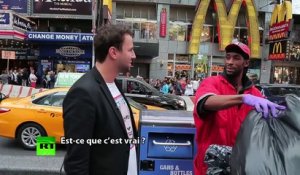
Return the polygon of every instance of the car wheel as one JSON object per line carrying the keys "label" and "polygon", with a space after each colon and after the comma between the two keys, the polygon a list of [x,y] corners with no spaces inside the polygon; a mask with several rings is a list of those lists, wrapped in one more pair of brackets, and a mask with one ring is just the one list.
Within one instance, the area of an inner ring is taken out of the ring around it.
{"label": "car wheel", "polygon": [[32,150],[36,148],[36,138],[39,136],[45,136],[47,135],[45,131],[40,125],[33,123],[27,123],[20,127],[18,131],[17,138],[20,144],[26,149],[30,149]]}

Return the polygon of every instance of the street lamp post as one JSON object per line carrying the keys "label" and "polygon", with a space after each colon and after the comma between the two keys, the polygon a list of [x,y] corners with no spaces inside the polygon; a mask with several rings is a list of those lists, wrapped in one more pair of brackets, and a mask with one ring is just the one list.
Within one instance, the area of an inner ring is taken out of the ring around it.
{"label": "street lamp post", "polygon": [[[93,0],[92,11],[92,31],[95,36],[98,27],[102,26],[103,22],[103,0]],[[92,67],[94,67],[95,63],[95,54],[94,41],[93,39],[92,46]]]}
{"label": "street lamp post", "polygon": [[215,29],[214,31],[215,27],[215,15],[216,15],[213,11],[212,15],[212,19],[213,23],[212,28],[212,36],[210,48],[211,53],[210,53],[209,68],[209,76],[213,75],[212,74],[212,70],[213,54],[213,50],[214,36],[215,36],[214,33]]}

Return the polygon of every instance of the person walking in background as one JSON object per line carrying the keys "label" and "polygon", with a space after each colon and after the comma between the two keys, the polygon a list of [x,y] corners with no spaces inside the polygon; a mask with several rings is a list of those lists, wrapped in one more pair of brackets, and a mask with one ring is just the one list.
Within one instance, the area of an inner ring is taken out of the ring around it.
{"label": "person walking in background", "polygon": [[195,175],[205,175],[207,168],[204,162],[205,152],[210,145],[215,144],[230,146],[234,145],[236,137],[241,125],[245,118],[252,109],[254,109],[258,112],[262,112],[264,117],[266,118],[270,116],[276,117],[278,110],[283,110],[286,108],[271,102],[263,98],[260,92],[253,84],[246,75],[249,64],[250,54],[250,49],[244,44],[239,42],[228,45],[225,49],[226,52],[224,74],[207,78],[202,81],[196,93],[194,113],[193,112],[196,128],[196,140],[198,148],[197,154],[194,161],[194,165]]}
{"label": "person walking in background", "polygon": [[29,79],[30,87],[36,88],[37,77],[36,77],[34,69],[31,69],[31,74],[30,72]]}
{"label": "person walking in background", "polygon": [[161,87],[161,92],[164,94],[169,94],[169,86],[165,80],[163,83],[162,89]]}
{"label": "person walking in background", "polygon": [[194,94],[194,92],[192,83],[189,79],[187,82],[186,88],[184,94],[184,95],[189,96],[195,95]]}
{"label": "person walking in background", "polygon": [[119,144],[114,144],[110,142],[88,145],[90,144],[71,144],[67,145],[67,152],[65,156],[64,166],[66,175],[137,175],[137,152],[135,144],[125,144],[124,140],[132,139],[137,139],[137,131],[135,127],[132,111],[122,91],[122,87],[117,84],[116,78],[120,72],[129,72],[133,62],[136,57],[135,55],[132,34],[128,28],[118,25],[107,25],[101,27],[97,32],[94,38],[94,43],[96,63],[94,68],[85,74],[71,87],[64,100],[63,105],[64,133],[66,138],[79,139],[91,139],[104,141],[105,139],[116,140],[121,140]]}

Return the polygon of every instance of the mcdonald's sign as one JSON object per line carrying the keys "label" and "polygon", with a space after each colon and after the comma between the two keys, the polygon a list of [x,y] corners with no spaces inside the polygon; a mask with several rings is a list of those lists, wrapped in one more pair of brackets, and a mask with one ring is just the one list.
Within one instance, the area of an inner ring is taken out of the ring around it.
{"label": "mcdonald's sign", "polygon": [[269,60],[281,60],[288,59],[289,57],[289,47],[290,45],[288,40],[284,40],[286,41],[281,41],[270,43],[269,54],[270,52],[269,56]]}
{"label": "mcdonald's sign", "polygon": [[292,3],[289,1],[284,1],[283,3],[275,6],[273,11],[272,14],[270,22],[269,38],[269,42],[272,42],[277,40],[288,39],[289,37],[289,31],[291,30],[292,24]]}
{"label": "mcdonald's sign", "polygon": [[[214,10],[216,11],[218,19],[217,20],[217,28],[219,40],[219,50],[225,50],[225,47],[232,42],[234,30],[240,9],[242,5],[246,7],[247,11],[248,31],[248,39],[249,47],[251,51],[251,57],[258,58],[260,57],[260,39],[258,25],[258,19],[257,14],[253,0],[232,0],[232,6],[227,16],[225,0],[213,0]],[[203,23],[205,22],[205,18],[207,14],[207,9],[210,4],[211,0],[201,0],[198,4],[196,15],[193,22],[191,38],[189,45],[189,54],[198,54],[199,52],[200,39],[203,28]]]}

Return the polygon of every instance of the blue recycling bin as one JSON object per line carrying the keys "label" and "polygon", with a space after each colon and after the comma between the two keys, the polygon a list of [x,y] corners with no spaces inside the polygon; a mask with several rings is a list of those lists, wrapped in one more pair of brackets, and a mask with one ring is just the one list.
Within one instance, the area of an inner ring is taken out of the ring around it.
{"label": "blue recycling bin", "polygon": [[193,159],[196,153],[195,130],[192,112],[184,111],[143,111],[140,120],[140,137],[143,141],[140,146],[140,168],[139,175],[193,175]]}

